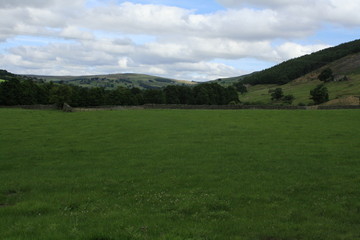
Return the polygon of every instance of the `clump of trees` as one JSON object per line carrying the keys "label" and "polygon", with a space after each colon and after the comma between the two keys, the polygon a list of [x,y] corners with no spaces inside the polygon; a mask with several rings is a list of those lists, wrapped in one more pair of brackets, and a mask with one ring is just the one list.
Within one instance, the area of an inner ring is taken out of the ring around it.
{"label": "clump of trees", "polygon": [[237,91],[241,93],[242,94],[247,93],[248,91],[247,87],[241,82],[236,82],[238,83],[234,83],[233,85]]}
{"label": "clump of trees", "polygon": [[282,88],[277,88],[274,90],[270,90],[271,96],[271,100],[274,101],[281,100],[283,98],[284,94]]}
{"label": "clump of trees", "polygon": [[318,79],[321,81],[326,82],[330,82],[334,80],[334,77],[333,72],[331,68],[327,68],[325,69],[319,74]]}
{"label": "clump of trees", "polygon": [[152,89],[142,90],[138,88],[131,88],[119,87],[114,90],[107,90],[104,88],[86,88],[58,83],[35,81],[12,75],[6,80],[0,83],[0,105],[21,105],[44,104],[56,104],[60,107],[65,102],[75,107],[110,105],[132,105],[155,104],[173,104],[226,105],[230,103],[239,103],[238,93],[234,87],[223,87],[216,83],[207,83],[196,85],[195,87],[183,86],[175,86],[171,85],[161,89]]}
{"label": "clump of trees", "polygon": [[329,97],[328,90],[325,86],[325,84],[320,84],[310,91],[310,95],[311,95],[310,99],[312,99],[316,105],[329,101]]}
{"label": "clump of trees", "polygon": [[292,94],[286,95],[285,96],[282,88],[276,88],[275,90],[271,90],[269,91],[271,94],[271,100],[274,101],[282,101],[284,103],[288,104],[292,104],[292,103],[295,99],[295,98]]}

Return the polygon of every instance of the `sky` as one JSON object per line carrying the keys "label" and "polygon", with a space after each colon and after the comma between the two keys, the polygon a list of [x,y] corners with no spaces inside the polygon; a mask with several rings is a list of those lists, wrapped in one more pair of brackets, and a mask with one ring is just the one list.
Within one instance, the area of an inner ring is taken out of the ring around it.
{"label": "sky", "polygon": [[120,73],[141,73],[183,80],[206,81],[221,78],[237,76],[265,69],[283,61],[346,42],[358,39],[360,34],[360,0],[193,0],[189,1],[159,0],[0,0],[0,68],[18,74],[57,75],[86,75]]}

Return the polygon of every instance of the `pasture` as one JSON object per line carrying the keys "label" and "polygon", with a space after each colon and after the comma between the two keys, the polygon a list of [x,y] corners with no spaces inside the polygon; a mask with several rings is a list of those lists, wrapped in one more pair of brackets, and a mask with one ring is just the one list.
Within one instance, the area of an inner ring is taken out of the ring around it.
{"label": "pasture", "polygon": [[41,111],[0,108],[0,239],[15,240],[75,239],[86,240],[148,239],[174,240],[293,240],[306,239],[349,240],[360,239],[360,110],[319,111],[213,110],[134,110],[64,113],[56,111]]}

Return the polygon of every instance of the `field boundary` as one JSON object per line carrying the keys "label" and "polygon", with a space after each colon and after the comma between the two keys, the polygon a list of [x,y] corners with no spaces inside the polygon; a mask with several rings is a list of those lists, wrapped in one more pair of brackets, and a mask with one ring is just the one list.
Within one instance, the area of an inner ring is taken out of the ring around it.
{"label": "field boundary", "polygon": [[351,105],[343,106],[285,106],[263,105],[179,105],[173,104],[175,105],[163,104],[146,104],[139,106],[104,106],[96,107],[78,108],[74,108],[74,111],[85,111],[108,110],[132,110],[151,109],[158,110],[165,109],[173,109],[194,110],[329,110],[352,109],[360,109],[360,106],[349,106]]}
{"label": "field boundary", "polygon": [[56,110],[59,108],[55,105],[45,105],[38,104],[34,105],[22,105],[6,106],[0,105],[0,108],[12,108],[16,109],[18,108],[22,109],[39,110]]}
{"label": "field boundary", "polygon": [[[263,105],[183,105],[155,104],[144,104],[146,105],[134,106],[107,106],[85,107],[75,107],[73,108],[68,105],[62,110],[66,112],[79,112],[90,111],[113,110],[131,110],[160,109],[173,109],[196,110],[330,110],[353,109],[360,109],[360,106],[356,105],[330,106],[323,106],[319,105],[309,106],[285,106]],[[18,108],[22,109],[45,110],[58,110],[59,108],[55,105],[17,105],[15,106],[0,106],[0,108]]]}

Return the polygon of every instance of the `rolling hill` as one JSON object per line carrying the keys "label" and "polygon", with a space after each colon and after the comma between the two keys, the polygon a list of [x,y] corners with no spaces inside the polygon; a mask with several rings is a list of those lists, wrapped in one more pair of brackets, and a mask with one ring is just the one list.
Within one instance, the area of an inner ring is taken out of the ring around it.
{"label": "rolling hill", "polygon": [[289,60],[270,68],[257,72],[245,77],[241,81],[246,84],[256,85],[259,84],[285,84],[314,71],[333,62],[345,57],[353,54],[360,53],[360,40],[353,41],[329,48],[310,54],[304,56]]}
{"label": "rolling hill", "polygon": [[318,78],[319,74],[326,68],[331,68],[334,74],[335,81],[329,82],[325,84],[329,91],[330,102],[326,103],[333,105],[348,105],[350,104],[359,105],[360,89],[360,53],[358,53],[349,55],[327,64],[319,68],[293,80],[283,85],[273,84],[264,84],[248,85],[248,92],[240,97],[241,101],[245,102],[261,104],[271,104],[271,90],[280,87],[284,90],[285,95],[290,94],[294,95],[295,98],[294,105],[303,104],[308,104],[312,102],[309,98],[310,96],[309,91],[322,83]]}
{"label": "rolling hill", "polygon": [[[330,96],[330,101],[326,104],[340,104],[344,105],[353,104],[359,105],[360,89],[360,40],[356,40],[346,43],[310,54],[286,61],[275,66],[261,71],[242,76],[213,80],[212,82],[218,83],[224,86],[229,86],[237,82],[241,82],[248,87],[248,93],[241,95],[240,99],[243,103],[252,104],[282,104],[271,102],[271,91],[277,88],[281,87],[286,95],[292,94],[295,98],[293,105],[303,104],[307,105],[313,102],[309,99],[311,90],[321,83],[317,78],[324,69],[329,68],[333,71],[335,78],[335,82],[326,83]],[[348,81],[340,81],[345,79]]]}
{"label": "rolling hill", "polygon": [[[223,85],[230,85],[240,81],[246,84],[254,85],[267,84],[275,84],[279,85],[288,83],[296,79],[308,74],[333,62],[353,54],[360,53],[360,40],[355,40],[350,42],[341,44],[337,46],[329,48],[293,59],[288,60],[270,68],[266,69],[246,75],[239,76],[214,80],[211,82],[216,82]],[[353,68],[353,63],[349,62],[344,62],[345,65],[349,65],[349,68]],[[343,64],[342,68],[346,69]]]}
{"label": "rolling hill", "polygon": [[255,74],[253,73],[249,74],[236,77],[225,78],[221,78],[214,80],[208,82],[210,82],[217,83],[224,86],[230,86],[238,82],[243,80],[247,77],[253,75],[251,74]]}
{"label": "rolling hill", "polygon": [[169,85],[192,85],[197,84],[194,82],[177,80],[142,74],[124,73],[126,74],[115,74],[101,75],[79,76],[51,76],[29,75],[26,76],[29,77],[39,79],[46,81],[51,81],[57,83],[62,83],[74,85],[84,87],[103,87],[107,89],[114,89],[120,86],[128,88],[136,87],[142,89],[153,89],[165,87]]}

